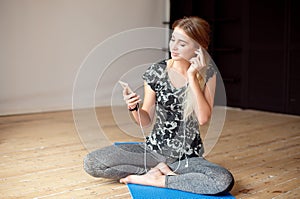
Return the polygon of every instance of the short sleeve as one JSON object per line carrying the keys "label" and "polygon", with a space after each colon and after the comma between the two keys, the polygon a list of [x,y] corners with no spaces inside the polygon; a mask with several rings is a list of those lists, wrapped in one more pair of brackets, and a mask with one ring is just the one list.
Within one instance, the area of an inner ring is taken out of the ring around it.
{"label": "short sleeve", "polygon": [[206,78],[205,76],[206,83],[207,83],[209,79],[213,77],[213,76],[217,74],[217,73],[216,69],[211,66],[209,66],[206,71]]}
{"label": "short sleeve", "polygon": [[144,73],[142,77],[145,82],[150,86],[152,90],[156,91],[159,83],[164,74],[166,66],[166,62],[164,61],[163,61],[159,63],[156,63],[150,66]]}

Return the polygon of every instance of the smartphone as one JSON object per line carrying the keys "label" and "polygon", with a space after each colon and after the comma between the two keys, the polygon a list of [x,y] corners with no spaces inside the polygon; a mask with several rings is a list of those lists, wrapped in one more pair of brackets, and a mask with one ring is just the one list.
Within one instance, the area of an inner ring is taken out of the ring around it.
{"label": "smartphone", "polygon": [[121,81],[119,81],[120,85],[125,89],[126,87],[129,95],[130,94],[134,92],[132,90],[129,86],[128,83]]}

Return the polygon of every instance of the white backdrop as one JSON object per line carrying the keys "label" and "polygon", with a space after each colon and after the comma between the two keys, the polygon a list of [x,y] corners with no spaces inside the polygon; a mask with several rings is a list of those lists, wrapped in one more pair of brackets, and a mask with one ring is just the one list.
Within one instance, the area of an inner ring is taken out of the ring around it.
{"label": "white backdrop", "polygon": [[[37,112],[71,109],[73,84],[80,66],[91,50],[111,36],[130,29],[144,27],[165,27],[162,22],[168,20],[168,0],[0,0],[0,85],[0,115]],[[115,62],[114,71],[110,71],[105,78],[101,80],[101,90],[96,92],[97,106],[110,104],[107,100],[112,88],[119,77],[118,68],[125,67],[128,72],[132,66],[124,64],[138,56],[146,62],[161,57],[163,52],[153,51],[145,53],[140,52],[129,54]],[[131,77],[135,79],[140,77]]]}

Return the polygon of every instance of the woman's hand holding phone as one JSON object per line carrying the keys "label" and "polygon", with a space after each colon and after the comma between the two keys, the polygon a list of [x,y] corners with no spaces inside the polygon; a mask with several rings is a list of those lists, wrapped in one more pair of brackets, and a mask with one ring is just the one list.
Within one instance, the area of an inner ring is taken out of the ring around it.
{"label": "woman's hand holding phone", "polygon": [[128,107],[128,109],[134,109],[137,105],[137,104],[141,102],[140,96],[133,92],[130,88],[127,83],[120,81],[119,82],[123,88],[123,94],[124,100],[126,103]]}

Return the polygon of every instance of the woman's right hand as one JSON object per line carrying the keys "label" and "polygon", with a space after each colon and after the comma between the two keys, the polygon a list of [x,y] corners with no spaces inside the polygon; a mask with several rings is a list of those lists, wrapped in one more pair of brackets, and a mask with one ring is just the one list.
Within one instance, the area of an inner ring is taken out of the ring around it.
{"label": "woman's right hand", "polygon": [[206,67],[206,62],[205,55],[204,51],[202,47],[199,48],[199,49],[195,51],[195,52],[197,56],[192,58],[189,60],[191,64],[187,72],[188,76],[192,77],[196,75],[196,73],[200,72],[202,69],[202,68]]}
{"label": "woman's right hand", "polygon": [[135,93],[129,93],[127,88],[124,88],[123,90],[123,94],[124,100],[126,103],[128,107],[128,109],[132,109],[136,107],[138,103],[142,102],[141,101],[140,96]]}

